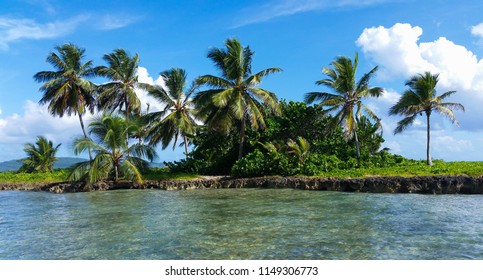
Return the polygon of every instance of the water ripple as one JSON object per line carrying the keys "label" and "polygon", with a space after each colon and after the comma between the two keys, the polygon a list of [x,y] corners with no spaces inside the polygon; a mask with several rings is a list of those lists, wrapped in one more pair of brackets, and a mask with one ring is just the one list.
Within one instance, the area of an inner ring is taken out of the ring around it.
{"label": "water ripple", "polygon": [[224,190],[165,191],[135,190],[66,194],[54,194],[39,192],[0,191],[0,259],[483,259],[483,196],[391,194],[372,194],[317,192],[281,189],[271,190],[245,189]]}

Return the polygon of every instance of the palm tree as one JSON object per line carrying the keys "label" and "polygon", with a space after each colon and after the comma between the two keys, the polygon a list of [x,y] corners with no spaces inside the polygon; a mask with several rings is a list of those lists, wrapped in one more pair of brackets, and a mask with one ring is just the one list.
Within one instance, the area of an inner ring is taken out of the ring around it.
{"label": "palm tree", "polygon": [[140,113],[141,105],[140,101],[136,94],[135,90],[138,85],[138,78],[137,73],[139,58],[137,54],[132,57],[123,49],[116,49],[110,54],[103,55],[103,59],[107,62],[108,66],[102,66],[97,69],[97,73],[101,76],[108,78],[111,81],[100,86],[99,91],[100,93],[98,101],[100,109],[113,111],[117,108],[120,111],[124,110],[126,120],[130,115],[131,113],[138,114]]}
{"label": "palm tree", "polygon": [[277,97],[273,92],[257,87],[265,76],[277,72],[281,72],[281,68],[268,68],[253,75],[251,66],[253,53],[249,47],[242,47],[240,43],[237,39],[227,39],[225,43],[226,49],[222,49],[214,48],[208,52],[208,57],[221,72],[221,76],[207,75],[202,76],[197,79],[197,84],[202,85],[206,85],[212,89],[198,92],[194,99],[200,118],[205,120],[209,128],[226,131],[239,124],[239,160],[243,155],[243,151],[247,121],[253,129],[265,128],[264,115],[264,110],[268,109],[278,114],[280,113]]}
{"label": "palm tree", "polygon": [[166,87],[146,85],[145,86],[149,94],[165,105],[162,111],[150,113],[146,115],[150,123],[149,128],[147,133],[150,140],[150,144],[155,145],[161,142],[164,150],[172,140],[174,150],[179,137],[184,137],[185,155],[188,156],[188,136],[194,135],[196,126],[194,115],[194,107],[190,98],[195,89],[194,85],[185,93],[185,87],[187,75],[184,69],[177,68],[173,68],[160,74],[165,83]]}
{"label": "palm tree", "polygon": [[335,93],[323,92],[310,92],[305,94],[305,102],[310,103],[320,100],[319,107],[326,107],[325,112],[337,111],[329,125],[329,129],[334,129],[337,125],[342,125],[346,141],[353,139],[355,140],[357,158],[360,158],[360,149],[357,131],[359,120],[363,113],[380,125],[380,121],[376,114],[362,103],[363,98],[370,97],[379,97],[382,93],[383,89],[379,87],[369,87],[369,81],[374,75],[378,68],[377,66],[366,73],[356,82],[356,72],[358,64],[358,54],[356,53],[353,62],[350,58],[343,56],[337,57],[331,64],[333,68],[324,67],[322,71],[328,78],[317,81],[316,84],[326,86]]}
{"label": "palm tree", "polygon": [[25,172],[29,173],[34,172],[52,172],[54,163],[57,159],[55,155],[61,143],[54,147],[52,141],[47,140],[44,136],[38,136],[35,144],[27,143],[24,147],[24,151],[27,153],[28,157],[23,160],[23,165],[20,167],[19,172]]}
{"label": "palm tree", "polygon": [[146,158],[151,161],[156,157],[156,153],[152,147],[137,143],[130,146],[126,140],[126,135],[131,135],[137,131],[136,125],[125,119],[119,116],[113,115],[104,115],[96,118],[89,124],[90,132],[98,143],[95,142],[91,139],[79,138],[74,141],[74,152],[78,154],[83,152],[90,147],[96,154],[93,160],[77,164],[70,175],[70,180],[84,180],[88,183],[96,182],[110,177],[117,181],[121,176],[126,179],[134,180],[138,182],[142,182],[142,178],[140,169],[147,167],[147,162],[142,159]]}
{"label": "palm tree", "polygon": [[406,117],[399,122],[395,130],[394,129],[394,134],[400,133],[413,123],[418,115],[425,113],[427,124],[427,164],[432,166],[432,162],[430,154],[430,117],[433,111],[438,112],[450,119],[454,124],[458,124],[452,109],[460,109],[464,111],[464,106],[459,103],[447,102],[442,102],[457,91],[448,91],[439,96],[436,95],[436,86],[438,82],[439,73],[434,75],[429,72],[425,72],[424,74],[419,74],[412,77],[406,82],[406,86],[409,86],[410,89],[406,90],[396,104],[390,108],[389,113],[391,115],[401,115]]}
{"label": "palm tree", "polygon": [[293,139],[288,139],[287,144],[287,152],[288,154],[292,154],[297,158],[299,163],[302,164],[306,161],[310,153],[310,148],[311,146],[309,142],[304,138],[300,136],[296,140],[298,141],[291,140]]}
{"label": "palm tree", "polygon": [[[55,47],[56,52],[52,52],[48,55],[47,60],[55,69],[55,71],[42,71],[35,74],[34,79],[38,82],[45,83],[39,88],[44,94],[42,98],[39,102],[41,104],[49,103],[48,110],[52,115],[62,117],[65,113],[69,116],[73,114],[78,115],[82,130],[85,138],[88,138],[82,117],[87,111],[94,112],[95,104],[95,99],[94,95],[95,85],[87,79],[96,76],[96,71],[92,64],[92,60],[83,63],[84,54],[85,50],[78,47],[71,43]],[[89,152],[90,158],[92,158],[90,151]]]}

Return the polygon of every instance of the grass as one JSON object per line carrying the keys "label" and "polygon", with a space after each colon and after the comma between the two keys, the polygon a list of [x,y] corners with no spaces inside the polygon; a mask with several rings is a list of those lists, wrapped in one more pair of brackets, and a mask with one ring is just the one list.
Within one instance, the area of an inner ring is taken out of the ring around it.
{"label": "grass", "polygon": [[200,177],[199,175],[184,173],[174,173],[170,172],[168,168],[151,168],[148,172],[143,173],[143,179],[146,180],[187,180],[196,179]]}
{"label": "grass", "polygon": [[399,176],[403,177],[426,176],[433,176],[444,175],[449,176],[464,175],[476,177],[479,176],[483,176],[483,162],[445,162],[441,160],[434,161],[432,166],[428,166],[424,161],[415,161],[407,162],[401,165],[391,167],[379,168],[375,167],[369,168],[360,168],[344,170],[335,170],[319,175],[325,177],[352,178],[356,178],[376,176]]}
{"label": "grass", "polygon": [[[0,182],[22,183],[45,182],[54,182],[67,181],[70,170],[68,169],[55,169],[52,173],[48,172],[24,173],[18,173],[14,171],[0,172]],[[199,176],[191,174],[179,173],[170,173],[167,168],[153,168],[143,174],[143,180],[186,180],[199,178]]]}
{"label": "grass", "polygon": [[18,173],[14,171],[0,172],[0,182],[9,182],[16,183],[20,182],[24,183],[41,182],[53,182],[66,181],[69,174],[69,169],[55,169],[52,173],[48,172],[24,173]]}
{"label": "grass", "polygon": [[[397,166],[381,168],[374,167],[370,168],[357,168],[345,170],[334,170],[320,175],[317,177],[346,178],[358,178],[376,176],[399,176],[404,177],[448,175],[446,176],[464,175],[476,177],[483,176],[483,162],[446,162],[439,160],[435,160],[432,166],[427,166],[424,161],[411,161]],[[50,173],[28,173],[6,172],[0,172],[0,182],[10,182],[14,183],[23,182],[27,183],[36,182],[51,182],[66,181],[69,173],[69,169],[57,169]],[[199,175],[182,173],[172,173],[166,168],[152,168],[143,174],[143,180],[185,180],[196,179],[200,177]]]}

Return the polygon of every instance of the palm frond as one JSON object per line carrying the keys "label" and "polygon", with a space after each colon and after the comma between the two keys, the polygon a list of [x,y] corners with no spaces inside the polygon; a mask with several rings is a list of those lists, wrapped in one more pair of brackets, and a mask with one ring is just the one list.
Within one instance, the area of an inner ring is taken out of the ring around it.
{"label": "palm frond", "polygon": [[143,182],[141,173],[134,163],[131,162],[132,158],[129,161],[128,159],[123,161],[120,167],[122,173],[126,179],[134,180],[139,183]]}
{"label": "palm frond", "polygon": [[394,131],[394,134],[397,134],[402,132],[408,127],[412,124],[413,124],[417,116],[417,114],[414,114],[403,119],[397,123],[397,126]]}

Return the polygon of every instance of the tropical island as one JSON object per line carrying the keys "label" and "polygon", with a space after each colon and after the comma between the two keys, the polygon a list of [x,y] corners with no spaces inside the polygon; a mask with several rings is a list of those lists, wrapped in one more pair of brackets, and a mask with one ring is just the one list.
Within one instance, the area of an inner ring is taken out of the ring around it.
{"label": "tropical island", "polygon": [[[164,85],[152,85],[139,82],[137,72],[139,58],[137,54],[131,56],[125,49],[117,49],[103,57],[106,66],[94,66],[92,60],[85,61],[85,50],[72,43],[58,46],[47,56],[47,61],[54,69],[36,73],[33,78],[40,83],[40,104],[47,104],[50,114],[60,117],[78,115],[82,135],[73,142],[74,154],[88,156],[89,160],[78,163],[67,169],[53,169],[59,145],[39,135],[35,143],[27,143],[24,148],[27,156],[18,172],[0,172],[0,189],[22,189],[45,190],[56,192],[102,190],[124,188],[153,188],[164,189],[252,187],[268,188],[283,187],[307,189],[369,192],[470,193],[483,193],[483,162],[446,162],[432,159],[430,151],[431,114],[440,113],[457,125],[454,110],[464,110],[463,104],[447,101],[456,91],[437,94],[438,74],[427,72],[410,77],[406,82],[407,89],[388,114],[402,116],[393,133],[401,133],[419,117],[425,118],[427,131],[426,161],[407,159],[382,147],[384,141],[381,120],[366,104],[367,100],[380,97],[384,89],[371,86],[370,81],[377,72],[377,66],[359,77],[357,73],[358,54],[352,59],[341,55],[322,70],[323,78],[315,82],[325,91],[305,93],[305,102],[278,100],[276,93],[258,86],[264,79],[283,70],[277,67],[252,71],[253,51],[235,39],[227,39],[223,48],[212,48],[207,56],[218,70],[218,75],[209,74],[198,77],[189,86],[186,70],[174,68],[160,72]],[[184,145],[186,159],[174,162],[165,162],[165,168],[151,168],[149,163],[158,158],[155,149],[159,144],[163,149]],[[143,89],[165,107],[159,112],[142,111],[136,89]],[[106,83],[94,84],[92,78],[106,78]],[[84,117],[87,112],[97,115],[87,123]]]}

